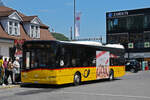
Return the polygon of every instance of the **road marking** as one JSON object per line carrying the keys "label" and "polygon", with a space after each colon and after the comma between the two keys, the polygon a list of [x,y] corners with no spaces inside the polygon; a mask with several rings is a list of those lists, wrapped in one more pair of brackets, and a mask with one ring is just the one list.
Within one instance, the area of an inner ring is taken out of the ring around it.
{"label": "road marking", "polygon": [[139,71],[138,73],[133,73],[129,72],[124,75],[129,76],[136,75],[140,75]]}
{"label": "road marking", "polygon": [[[97,96],[103,96],[116,97],[120,97],[131,98],[135,98],[146,99],[150,99],[150,97],[146,96],[141,96],[127,95],[122,95],[108,94],[104,94],[90,93],[76,92],[59,92],[59,93],[73,94],[80,95],[84,95]],[[55,91],[55,93],[56,93],[56,92]],[[57,93],[58,93],[58,92],[57,92]]]}

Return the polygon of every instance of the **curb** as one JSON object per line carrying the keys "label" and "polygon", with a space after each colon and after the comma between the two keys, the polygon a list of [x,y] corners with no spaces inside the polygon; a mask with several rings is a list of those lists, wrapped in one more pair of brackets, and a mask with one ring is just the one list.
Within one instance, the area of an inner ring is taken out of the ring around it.
{"label": "curb", "polygon": [[4,86],[0,86],[0,89],[13,88],[20,87],[20,85],[8,85]]}

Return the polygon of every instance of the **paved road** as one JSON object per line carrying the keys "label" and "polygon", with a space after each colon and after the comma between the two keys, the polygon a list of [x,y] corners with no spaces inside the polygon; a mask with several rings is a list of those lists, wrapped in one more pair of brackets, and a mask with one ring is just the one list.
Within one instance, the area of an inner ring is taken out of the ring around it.
{"label": "paved road", "polygon": [[66,85],[58,87],[48,86],[43,86],[29,87],[21,88],[17,87],[5,89],[0,89],[0,100],[150,100],[150,71],[143,71],[145,72],[133,73],[128,73],[123,77],[114,81],[108,82],[110,81],[102,81],[86,83],[80,86],[76,86]]}

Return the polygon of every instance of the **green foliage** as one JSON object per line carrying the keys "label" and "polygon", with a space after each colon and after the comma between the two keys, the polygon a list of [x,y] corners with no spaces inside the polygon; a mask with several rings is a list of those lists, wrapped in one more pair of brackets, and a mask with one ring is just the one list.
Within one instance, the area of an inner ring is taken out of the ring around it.
{"label": "green foliage", "polygon": [[52,31],[51,35],[52,34],[55,39],[56,37],[56,40],[65,41],[69,41],[69,38],[60,33],[53,33]]}

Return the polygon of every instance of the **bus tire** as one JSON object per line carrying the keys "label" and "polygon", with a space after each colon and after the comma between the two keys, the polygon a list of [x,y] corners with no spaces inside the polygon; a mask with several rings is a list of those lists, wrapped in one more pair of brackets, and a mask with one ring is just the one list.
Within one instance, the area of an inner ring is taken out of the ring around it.
{"label": "bus tire", "polygon": [[109,81],[115,80],[114,79],[114,71],[112,70],[110,70],[109,77]]}
{"label": "bus tire", "polygon": [[81,81],[81,76],[79,72],[77,72],[76,74],[75,72],[74,79],[74,84],[75,86],[80,85]]}
{"label": "bus tire", "polygon": [[135,69],[133,68],[132,68],[131,67],[130,72],[135,73],[139,72]]}

